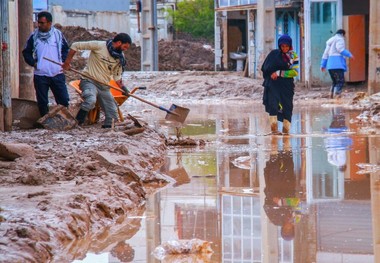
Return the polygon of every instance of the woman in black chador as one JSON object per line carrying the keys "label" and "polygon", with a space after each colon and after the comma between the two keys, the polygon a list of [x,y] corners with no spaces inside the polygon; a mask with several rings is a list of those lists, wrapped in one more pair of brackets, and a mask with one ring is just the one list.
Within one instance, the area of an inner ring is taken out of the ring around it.
{"label": "woman in black chador", "polygon": [[292,40],[288,35],[284,34],[278,40],[278,49],[273,50],[269,53],[264,62],[261,69],[263,73],[264,80],[263,84],[264,88],[263,103],[265,106],[265,110],[269,113],[270,117],[271,132],[275,134],[279,133],[278,128],[278,121],[283,122],[283,133],[287,134],[290,130],[291,120],[293,108],[294,84],[294,79],[292,79],[298,75],[298,70],[299,66],[298,61],[298,57],[292,46]]}

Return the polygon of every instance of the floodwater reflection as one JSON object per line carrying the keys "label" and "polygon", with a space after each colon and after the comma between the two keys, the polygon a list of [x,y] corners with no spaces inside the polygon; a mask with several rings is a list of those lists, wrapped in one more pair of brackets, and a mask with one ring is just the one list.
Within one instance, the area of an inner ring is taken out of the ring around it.
{"label": "floodwater reflection", "polygon": [[[106,252],[100,255],[89,255],[85,260],[76,262],[193,262],[189,257],[187,261],[177,261],[173,258],[159,261],[151,254],[155,247],[168,240],[197,238],[212,242],[213,253],[209,259],[196,262],[298,262],[302,263],[315,262],[327,263],[342,262],[380,262],[380,172],[364,173],[357,164],[379,164],[379,137],[359,135],[355,124],[349,121],[359,113],[336,108],[296,108],[293,118],[291,136],[264,136],[270,129],[262,109],[242,105],[226,109],[204,105],[191,110],[186,126],[182,130],[184,135],[205,139],[211,142],[204,147],[172,149],[168,152],[167,161],[160,171],[176,179],[176,183],[163,189],[148,199],[139,231],[123,244],[115,244],[120,254],[124,248],[133,249],[134,255],[132,261],[122,261],[115,257],[115,252]],[[157,120],[151,115],[150,123],[154,126]],[[167,135],[175,134],[172,129],[167,128]],[[207,117],[199,113],[208,112]]]}

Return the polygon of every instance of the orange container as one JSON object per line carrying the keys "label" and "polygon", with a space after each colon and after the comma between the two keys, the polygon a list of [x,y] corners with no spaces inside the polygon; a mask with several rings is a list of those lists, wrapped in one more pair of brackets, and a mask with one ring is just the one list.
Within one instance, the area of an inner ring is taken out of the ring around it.
{"label": "orange container", "polygon": [[[130,97],[128,96],[123,95],[121,91],[114,89],[110,88],[110,91],[118,105],[118,112],[120,121],[124,121],[124,118],[119,107],[120,106]],[[100,107],[100,106],[98,102],[97,101],[95,108],[88,113],[88,117],[90,124],[96,123],[99,117]],[[76,90],[76,92],[81,96],[82,92],[80,88],[80,80],[75,80],[70,82],[69,81],[69,85]],[[120,89],[116,81],[112,80],[109,83],[109,85],[114,87]],[[133,94],[137,89],[138,88],[134,88],[130,93]]]}

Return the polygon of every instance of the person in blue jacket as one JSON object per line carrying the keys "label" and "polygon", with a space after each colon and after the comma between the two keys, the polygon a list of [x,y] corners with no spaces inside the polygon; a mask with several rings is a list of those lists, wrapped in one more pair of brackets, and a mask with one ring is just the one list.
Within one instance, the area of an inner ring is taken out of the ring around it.
{"label": "person in blue jacket", "polygon": [[50,88],[55,98],[56,103],[68,107],[69,105],[69,95],[67,89],[65,77],[61,66],[52,63],[42,58],[45,57],[60,63],[64,62],[67,56],[69,49],[68,43],[60,30],[52,26],[52,14],[46,11],[41,11],[37,16],[38,27],[29,37],[25,47],[22,52],[25,62],[34,68],[34,78],[33,78],[37,101],[38,106],[41,117],[47,114],[49,110],[49,104],[48,93]]}
{"label": "person in blue jacket", "polygon": [[340,98],[341,96],[342,90],[345,83],[344,74],[347,70],[346,57],[353,59],[354,58],[350,51],[346,49],[345,44],[345,30],[339,29],[334,36],[329,39],[326,43],[326,47],[323,54],[321,62],[321,71],[325,72],[327,68],[329,73],[332,80],[332,85],[330,91],[330,98]]}

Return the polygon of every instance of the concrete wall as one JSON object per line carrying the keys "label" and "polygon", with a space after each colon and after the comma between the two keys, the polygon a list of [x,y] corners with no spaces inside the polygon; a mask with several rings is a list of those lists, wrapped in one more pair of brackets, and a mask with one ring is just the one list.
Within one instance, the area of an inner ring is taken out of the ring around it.
{"label": "concrete wall", "polygon": [[[109,1],[101,0],[79,0],[81,1],[75,0],[49,0],[48,3],[50,7],[55,5],[62,6],[66,10],[76,10],[99,11],[107,11],[120,12],[118,11],[127,12],[129,9],[130,1],[122,0],[107,0]],[[38,1],[34,0],[36,2],[43,2],[43,0]]]}
{"label": "concrete wall", "polygon": [[[18,97],[19,91],[19,52],[21,52],[19,49],[18,38],[19,40],[18,34],[18,30],[9,30],[9,37],[10,59],[10,73],[11,77],[10,81],[11,89],[11,97]],[[10,28],[14,29],[18,29],[18,1],[9,1],[9,24]]]}
{"label": "concrete wall", "polygon": [[50,10],[53,16],[54,23],[58,23],[64,26],[80,26],[88,29],[95,28],[100,28],[112,32],[121,32],[130,33],[129,12],[111,12],[107,11],[101,12],[77,11],[73,11],[65,10],[60,6],[52,6]]}
{"label": "concrete wall", "polygon": [[380,92],[380,26],[379,28],[380,22],[380,2],[377,0],[370,0],[370,10],[369,33],[369,61],[368,84],[368,90],[369,94],[373,94],[379,92]]}
{"label": "concrete wall", "polygon": [[[138,30],[137,14],[135,5],[131,5],[131,10],[127,12],[109,12],[111,11],[94,12],[82,10],[65,10],[62,6],[51,6],[50,12],[53,14],[53,23],[58,23],[64,26],[79,26],[87,29],[98,28],[106,30],[110,32],[123,32],[128,33],[131,37],[133,42],[139,45],[141,41],[141,34]],[[159,29],[158,32],[158,40],[173,40],[173,32],[171,31],[172,21],[168,19],[166,9],[174,9],[174,4],[166,3],[157,5],[157,24]]]}

